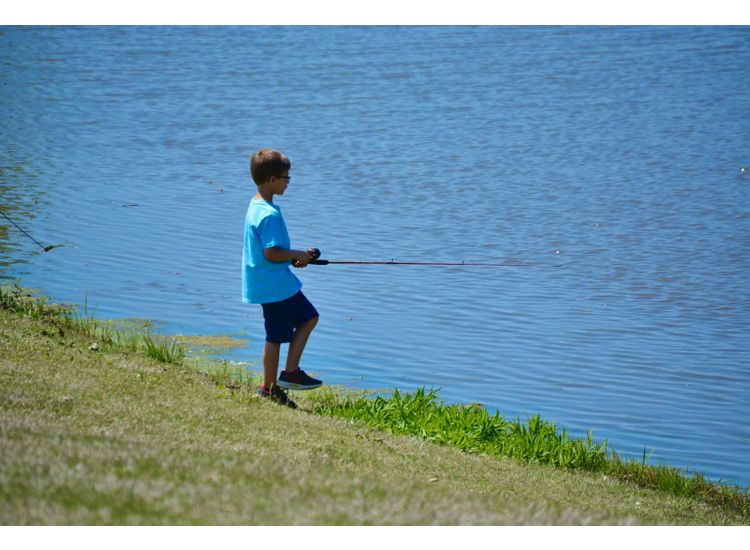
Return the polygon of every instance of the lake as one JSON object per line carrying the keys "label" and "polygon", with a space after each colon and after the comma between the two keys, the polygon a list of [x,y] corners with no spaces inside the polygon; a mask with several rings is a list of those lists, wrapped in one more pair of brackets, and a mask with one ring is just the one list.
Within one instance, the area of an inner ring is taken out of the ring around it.
{"label": "lake", "polygon": [[303,358],[303,367],[330,384],[372,389],[436,387],[448,402],[479,402],[509,418],[539,414],[579,436],[589,431],[627,457],[653,452],[652,463],[664,462],[747,487],[750,479],[750,27],[306,27],[1,27],[0,208],[43,245],[66,244],[48,253],[0,217],[0,280],[38,288],[55,301],[89,305],[99,318],[157,319],[164,334],[236,335],[251,341],[224,356],[257,370],[264,338],[261,308],[241,303],[240,269],[244,213],[255,190],[248,171],[248,156],[261,147],[276,147],[290,156],[292,181],[286,194],[279,199],[295,248],[319,247],[330,260],[492,262],[500,267],[314,266],[295,271],[322,317]]}

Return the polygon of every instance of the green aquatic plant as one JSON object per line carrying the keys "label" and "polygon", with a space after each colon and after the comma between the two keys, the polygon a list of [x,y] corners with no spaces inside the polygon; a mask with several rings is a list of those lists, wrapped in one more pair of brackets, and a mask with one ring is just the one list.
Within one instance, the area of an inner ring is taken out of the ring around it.
{"label": "green aquatic plant", "polygon": [[181,335],[180,337],[184,345],[191,347],[213,350],[220,350],[245,347],[250,340],[237,338],[227,335],[216,335],[212,336],[200,335]]}
{"label": "green aquatic plant", "polygon": [[211,336],[201,335],[179,335],[178,337],[185,350],[185,356],[190,359],[192,365],[200,370],[204,370],[203,366],[210,370],[217,361],[222,362],[221,355],[232,349],[246,347],[249,340],[236,337],[229,335],[215,335]]}

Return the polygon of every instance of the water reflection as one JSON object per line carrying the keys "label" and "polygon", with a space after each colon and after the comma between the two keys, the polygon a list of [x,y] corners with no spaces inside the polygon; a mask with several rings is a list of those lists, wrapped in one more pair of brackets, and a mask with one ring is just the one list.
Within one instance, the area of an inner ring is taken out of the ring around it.
{"label": "water reflection", "polygon": [[7,143],[7,136],[3,135],[0,138],[5,144],[5,150],[0,167],[0,210],[8,217],[0,216],[0,278],[5,279],[12,278],[5,275],[6,269],[17,264],[24,264],[28,262],[27,255],[37,253],[38,250],[28,244],[35,244],[9,220],[11,220],[21,227],[33,225],[41,194],[36,184],[37,176],[33,171],[28,157],[24,158],[20,154],[21,148]]}

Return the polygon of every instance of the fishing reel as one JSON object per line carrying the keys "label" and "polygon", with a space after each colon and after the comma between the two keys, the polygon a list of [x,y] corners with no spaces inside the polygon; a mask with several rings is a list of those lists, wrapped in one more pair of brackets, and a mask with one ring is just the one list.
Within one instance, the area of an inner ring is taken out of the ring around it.
{"label": "fishing reel", "polygon": [[[307,252],[310,259],[309,264],[321,264],[324,260],[318,260],[321,255],[321,251],[316,248],[308,248]],[[296,265],[296,260],[291,260],[292,265]]]}
{"label": "fishing reel", "polygon": [[315,265],[326,265],[330,264],[328,260],[323,260],[319,259],[321,254],[320,250],[316,248],[312,248],[308,249],[309,256],[310,254],[311,259],[309,263]]}

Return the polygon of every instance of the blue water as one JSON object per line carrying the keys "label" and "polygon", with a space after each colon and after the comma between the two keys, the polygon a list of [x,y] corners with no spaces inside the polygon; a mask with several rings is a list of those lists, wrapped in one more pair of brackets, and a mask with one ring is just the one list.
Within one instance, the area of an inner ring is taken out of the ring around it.
{"label": "blue water", "polygon": [[0,278],[40,288],[55,300],[95,306],[100,318],[139,317],[160,320],[164,333],[233,334],[250,338],[250,345],[227,356],[257,368],[264,337],[261,309],[240,302],[240,267],[243,215],[254,189],[248,173],[248,156],[261,147],[278,147],[292,158],[292,182],[279,200],[296,248],[317,246],[328,259],[523,262],[523,267],[312,266],[296,272],[322,317],[304,355],[303,366],[329,383],[365,388],[441,387],[441,398],[453,402],[478,401],[512,419],[538,413],[580,435],[589,430],[626,456],[653,451],[652,462],[665,462],[745,486],[750,484],[750,173],[750,63],[750,27],[582,28],[484,27],[4,28],[0,29],[0,152],[0,207],[41,243],[67,245],[47,253],[0,218]]}

